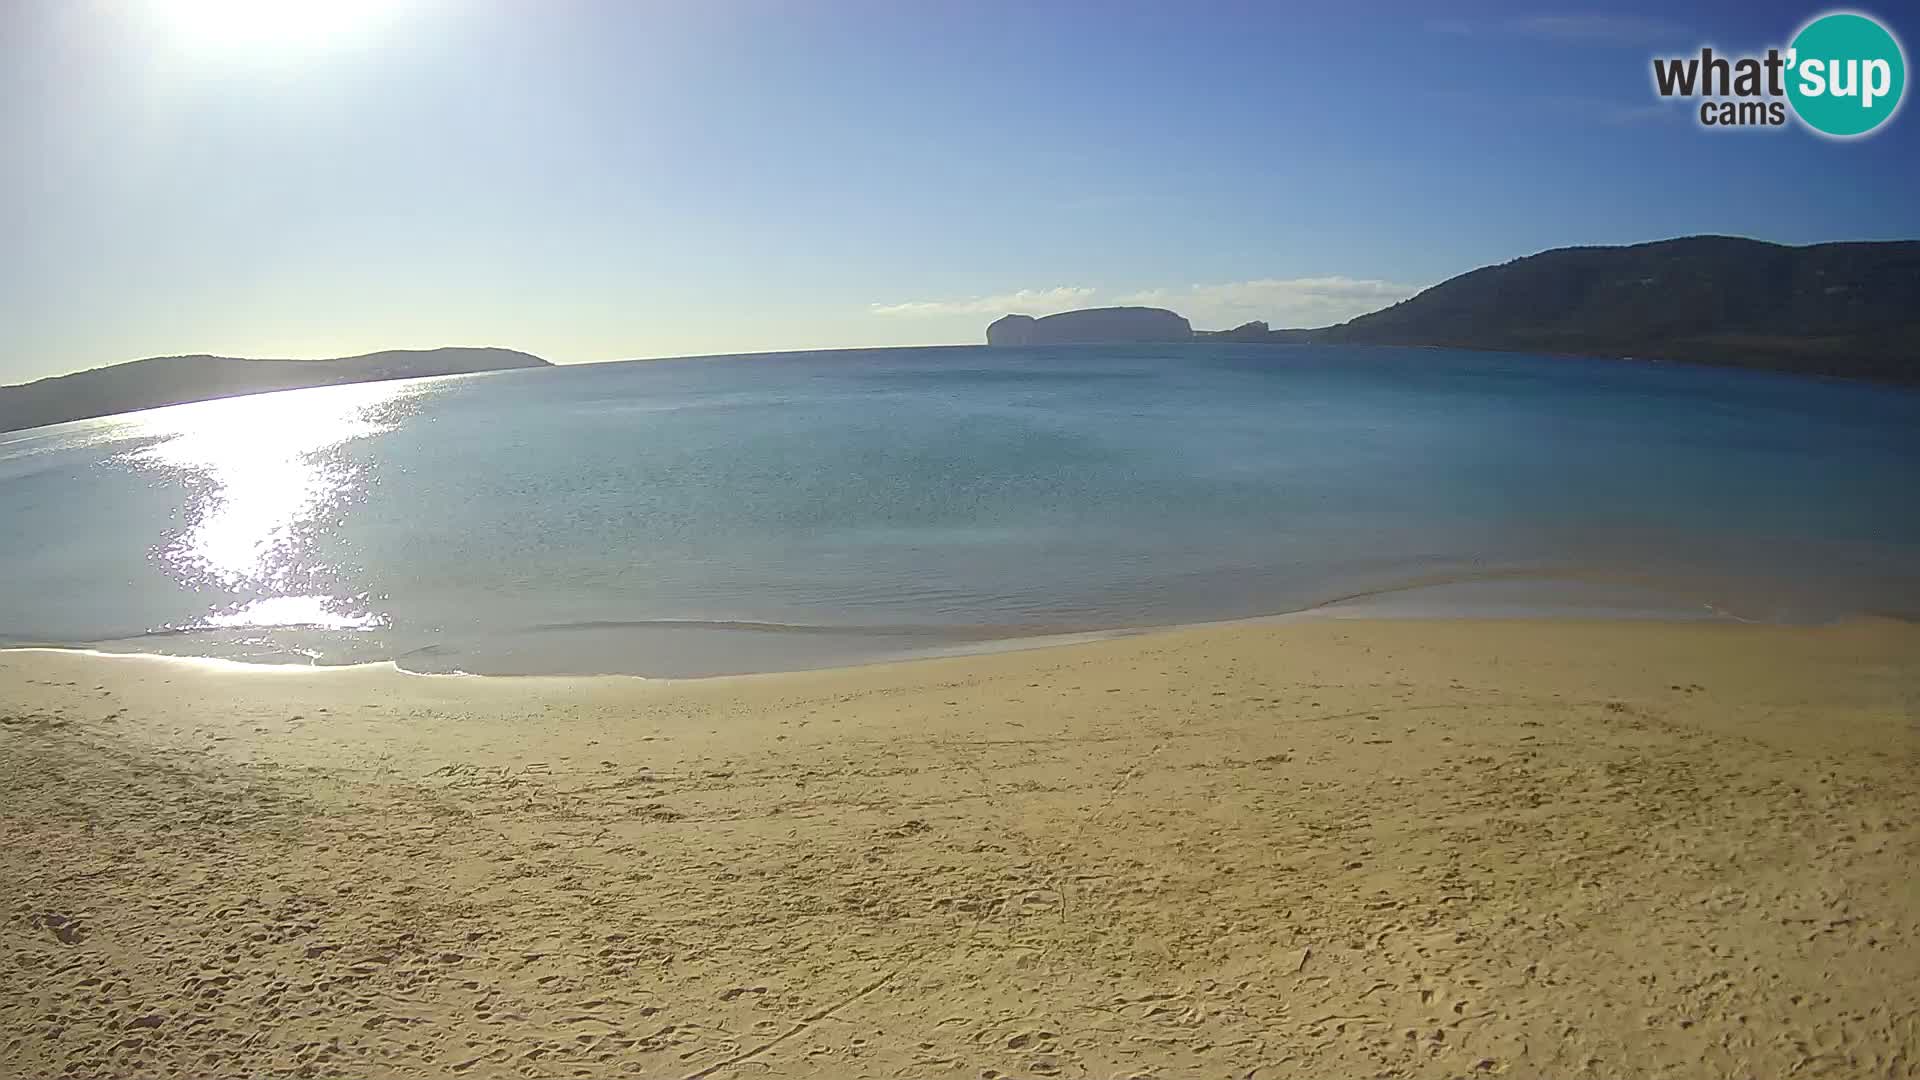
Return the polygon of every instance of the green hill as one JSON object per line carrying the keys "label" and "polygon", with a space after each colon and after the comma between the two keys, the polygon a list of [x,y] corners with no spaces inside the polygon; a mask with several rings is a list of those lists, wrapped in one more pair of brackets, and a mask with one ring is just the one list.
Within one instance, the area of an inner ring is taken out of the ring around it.
{"label": "green hill", "polygon": [[1698,236],[1629,246],[1556,249],[1460,275],[1386,309],[1311,333],[1311,340],[1336,343],[1422,345],[1532,352],[1673,359],[1820,374],[1920,382],[1920,242],[1852,242],[1793,247],[1734,237]]}
{"label": "green hill", "polygon": [[427,350],[395,350],[328,360],[266,360],[198,355],[148,358],[14,386],[0,387],[0,432],[201,400],[306,387],[547,366],[548,361],[519,351],[495,348],[442,348]]}

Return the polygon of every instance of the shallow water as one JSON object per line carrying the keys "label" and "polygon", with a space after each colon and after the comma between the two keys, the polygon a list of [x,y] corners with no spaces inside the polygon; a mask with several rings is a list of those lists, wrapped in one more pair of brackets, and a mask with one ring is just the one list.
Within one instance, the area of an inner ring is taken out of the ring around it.
{"label": "shallow water", "polygon": [[1447,351],[1203,344],[1186,346],[907,349],[600,365],[287,392],[0,434],[0,640],[331,663],[391,658],[416,671],[692,673],[796,668],[963,647],[1013,637],[1252,616],[1335,605],[1334,612],[1642,615],[1812,622],[1855,613],[1920,614],[1920,394],[1900,389],[1716,369]]}

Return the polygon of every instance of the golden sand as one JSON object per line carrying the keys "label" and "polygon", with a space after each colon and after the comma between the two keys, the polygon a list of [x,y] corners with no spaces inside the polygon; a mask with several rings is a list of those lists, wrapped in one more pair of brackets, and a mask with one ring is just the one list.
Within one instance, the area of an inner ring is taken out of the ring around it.
{"label": "golden sand", "polygon": [[0,653],[0,1075],[8,1077],[790,1077],[1912,1077],[1920,1067],[1920,628],[1883,622],[1818,629],[1636,623],[1317,622],[1173,632],[1070,647],[824,672],[699,681],[421,678],[382,669],[259,673],[206,664],[40,652]]}

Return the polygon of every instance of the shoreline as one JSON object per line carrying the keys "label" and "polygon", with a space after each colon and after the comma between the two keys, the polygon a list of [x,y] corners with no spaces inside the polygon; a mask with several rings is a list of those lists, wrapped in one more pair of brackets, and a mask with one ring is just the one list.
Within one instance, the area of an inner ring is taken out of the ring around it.
{"label": "shoreline", "polygon": [[[106,656],[145,656],[273,669],[322,670],[391,666],[405,674],[499,678],[558,678],[625,677],[666,681],[793,673],[1052,648],[1144,635],[1321,620],[1599,622],[1731,622],[1751,625],[1816,626],[1875,619],[1911,622],[1896,615],[1860,612],[1809,620],[1750,619],[1708,602],[1697,611],[1678,600],[1656,600],[1652,591],[1618,581],[1547,576],[1517,570],[1476,577],[1435,578],[1346,594],[1304,607],[1263,614],[1106,627],[1060,629],[984,626],[845,626],[663,620],[626,624],[534,628],[541,631],[579,630],[595,632],[604,643],[641,631],[665,634],[668,640],[704,634],[739,642],[790,642],[795,635],[844,643],[846,647],[816,662],[691,673],[632,671],[503,671],[435,670],[405,665],[416,650],[373,659],[325,662],[288,648],[255,657],[201,652],[168,652],[141,645],[182,640],[182,631],[82,644],[37,643],[0,644],[0,653],[44,651]],[[1596,595],[1607,589],[1617,590],[1615,605],[1574,602],[1583,590]],[[1513,584],[1533,592],[1525,600],[1496,602],[1500,588]],[[283,627],[264,629],[307,633],[311,628]],[[1647,602],[1635,607],[1624,602],[1629,596]],[[892,639],[893,648],[873,647]]]}
{"label": "shoreline", "polygon": [[1920,907],[1908,871],[1920,851],[1920,625],[1872,618],[1818,628],[1673,621],[1319,620],[1175,630],[1051,648],[790,673],[684,680],[597,677],[419,678],[389,666],[278,671],[54,652],[0,652],[0,977],[22,990],[0,1002],[0,1049],[28,1073],[100,1075],[779,1076],[1492,1075],[1877,1074],[1920,1056],[1920,1038],[1896,1004],[1920,995]]}
{"label": "shoreline", "polygon": [[[1362,611],[1328,611],[1339,604],[1270,614],[1212,620],[1004,636],[955,635],[957,643],[815,665],[686,675],[611,671],[579,672],[481,672],[461,670],[432,671],[408,668],[400,657],[335,663],[296,660],[244,659],[214,655],[103,648],[96,645],[0,644],[0,658],[10,654],[50,653],[111,659],[147,659],[237,672],[319,672],[381,670],[424,678],[511,679],[629,679],[653,682],[683,682],[851,670],[867,667],[1071,647],[1108,641],[1212,629],[1285,625],[1309,621],[1450,622],[1534,622],[1546,624],[1615,623],[1728,623],[1757,626],[1814,627],[1881,621],[1908,623],[1913,621],[1890,615],[1858,614],[1809,623],[1780,623],[1746,619],[1718,610],[1697,614],[1642,612],[1602,615],[1574,612],[1515,615],[1451,614],[1386,614]],[[868,636],[866,631],[854,630],[848,636]]]}
{"label": "shoreline", "polygon": [[[1561,352],[1459,344],[1315,341],[1251,341],[1214,337],[1224,331],[1196,331],[1193,338],[1181,341],[1056,343],[1039,345],[997,346],[982,342],[888,345],[823,346],[761,351],[620,357],[598,360],[549,361],[536,365],[303,385],[216,395],[23,427],[0,429],[0,436],[36,435],[59,427],[101,420],[119,420],[158,410],[236,398],[381,382],[410,382],[481,377],[527,371],[580,369],[631,364],[776,361],[796,357],[900,352],[1089,349],[1125,350],[1176,347],[1248,347],[1258,349],[1329,348],[1364,352],[1447,351],[1526,358],[1551,363],[1567,361],[1720,372],[1744,372],[1779,379],[1801,379],[1828,384],[1920,394],[1920,382],[1909,376],[1867,373],[1842,373],[1699,359],[1653,353],[1625,355],[1615,351]],[[138,360],[104,365],[16,384],[0,385],[0,390],[24,389],[35,383],[110,370]],[[360,357],[275,359],[210,357],[241,362],[313,364]],[[439,346],[374,351],[413,353],[497,347]],[[144,358],[149,359],[190,359],[194,356]]]}

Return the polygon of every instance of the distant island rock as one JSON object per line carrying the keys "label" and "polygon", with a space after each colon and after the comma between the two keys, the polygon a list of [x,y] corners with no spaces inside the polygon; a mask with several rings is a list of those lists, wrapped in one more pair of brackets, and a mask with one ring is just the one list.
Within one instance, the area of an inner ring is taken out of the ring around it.
{"label": "distant island rock", "polygon": [[547,360],[510,349],[449,347],[427,350],[392,350],[336,359],[314,360],[249,359],[199,355],[148,358],[14,386],[0,387],[0,431],[8,431],[182,403],[297,388],[551,366]]}
{"label": "distant island rock", "polygon": [[1313,336],[1321,331],[1309,329],[1290,329],[1272,330],[1265,321],[1254,320],[1226,331],[1194,331],[1195,338],[1204,339],[1272,344],[1291,343],[1300,343],[1312,340]]}
{"label": "distant island rock", "polygon": [[1182,342],[1192,340],[1193,332],[1188,320],[1172,311],[1148,307],[1109,307],[1071,311],[1035,318],[1025,315],[1008,315],[992,323],[987,330],[988,344],[994,346],[1145,342]]}

